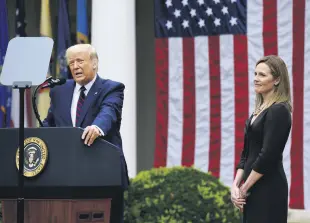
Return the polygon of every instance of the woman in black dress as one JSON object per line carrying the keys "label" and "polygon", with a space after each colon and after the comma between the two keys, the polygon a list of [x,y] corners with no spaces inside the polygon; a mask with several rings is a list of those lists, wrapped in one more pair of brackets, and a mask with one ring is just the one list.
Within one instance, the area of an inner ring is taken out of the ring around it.
{"label": "woman in black dress", "polygon": [[255,110],[251,116],[246,122],[245,129],[244,147],[242,152],[235,179],[231,189],[231,197],[233,204],[243,212],[243,223],[287,223],[288,201],[288,185],[282,162],[282,154],[291,129],[291,102],[289,78],[287,68],[282,59],[276,56],[271,55],[261,58],[256,64],[254,81],[256,96]]}

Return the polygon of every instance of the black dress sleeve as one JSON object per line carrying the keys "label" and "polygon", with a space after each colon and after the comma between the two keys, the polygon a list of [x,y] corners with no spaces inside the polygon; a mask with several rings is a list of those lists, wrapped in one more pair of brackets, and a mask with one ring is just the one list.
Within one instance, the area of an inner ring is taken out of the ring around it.
{"label": "black dress sleeve", "polygon": [[269,109],[268,109],[264,123],[263,132],[263,147],[256,160],[252,165],[252,169],[257,172],[261,174],[265,174],[269,171],[275,168],[278,163],[282,158],[282,154],[286,143],[288,138],[291,127],[291,115],[287,107],[282,103],[272,105]]}
{"label": "black dress sleeve", "polygon": [[244,130],[244,143],[241,155],[240,160],[237,166],[236,165],[236,170],[240,169],[244,169],[244,167],[246,159],[246,149],[247,151],[246,142],[246,130],[247,132],[246,128],[247,124],[246,123]]}

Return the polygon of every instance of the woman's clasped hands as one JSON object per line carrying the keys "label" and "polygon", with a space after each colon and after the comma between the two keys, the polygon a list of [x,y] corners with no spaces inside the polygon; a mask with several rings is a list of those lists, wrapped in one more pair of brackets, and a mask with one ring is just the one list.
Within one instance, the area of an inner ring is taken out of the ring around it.
{"label": "woman's clasped hands", "polygon": [[246,203],[246,193],[242,187],[239,188],[237,185],[233,185],[231,189],[231,200],[235,207],[237,207],[242,213],[243,211],[243,205],[247,204]]}

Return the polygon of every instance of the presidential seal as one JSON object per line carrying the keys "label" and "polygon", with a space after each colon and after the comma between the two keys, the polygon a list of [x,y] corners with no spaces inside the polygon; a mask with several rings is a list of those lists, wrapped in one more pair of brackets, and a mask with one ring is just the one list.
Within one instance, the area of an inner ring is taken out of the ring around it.
{"label": "presidential seal", "polygon": [[[46,144],[40,139],[36,137],[29,137],[31,138],[26,138],[24,141],[24,176],[27,177],[33,177],[37,175],[42,172],[47,162],[48,156],[48,150]],[[19,149],[18,147],[16,154],[16,164],[18,170],[19,168]]]}

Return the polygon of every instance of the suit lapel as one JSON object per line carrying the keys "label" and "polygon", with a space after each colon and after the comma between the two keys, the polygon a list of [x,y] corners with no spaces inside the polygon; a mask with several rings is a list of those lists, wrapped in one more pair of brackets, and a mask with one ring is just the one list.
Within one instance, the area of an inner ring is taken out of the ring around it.
{"label": "suit lapel", "polygon": [[81,124],[83,121],[86,115],[88,110],[94,101],[95,101],[99,94],[100,89],[101,91],[102,86],[101,82],[102,82],[100,78],[97,76],[96,80],[90,89],[85,99],[84,103],[82,107],[82,109],[79,120],[78,121],[77,126],[81,126]]}
{"label": "suit lapel", "polygon": [[71,111],[71,107],[73,95],[74,90],[75,86],[75,82],[73,80],[70,84],[69,82],[67,89],[66,89],[64,94],[62,94],[63,99],[64,103],[64,120],[69,120],[70,125],[73,126],[72,123]]}

